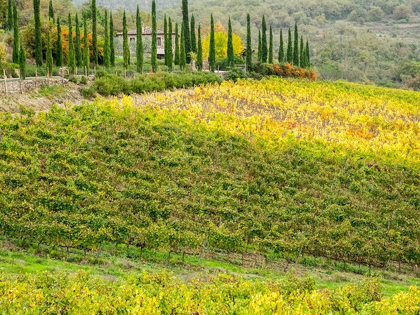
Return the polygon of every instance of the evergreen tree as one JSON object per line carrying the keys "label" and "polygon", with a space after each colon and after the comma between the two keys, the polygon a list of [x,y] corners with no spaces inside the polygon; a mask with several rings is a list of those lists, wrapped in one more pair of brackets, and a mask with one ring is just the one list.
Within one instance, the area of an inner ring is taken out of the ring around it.
{"label": "evergreen tree", "polygon": [[307,39],[306,44],[306,50],[305,48],[306,54],[306,59],[305,63],[307,68],[310,68],[311,66],[310,55],[309,44]]}
{"label": "evergreen tree", "polygon": [[98,55],[97,36],[97,17],[96,0],[92,0],[91,6],[92,20],[92,36],[93,56],[93,64],[97,65],[98,63],[99,56]]}
{"label": "evergreen tree", "polygon": [[298,29],[297,24],[295,24],[294,39],[293,59],[293,62],[294,66],[299,67],[299,42]]}
{"label": "evergreen tree", "polygon": [[107,10],[105,10],[104,32],[105,36],[104,37],[104,48],[103,55],[104,65],[107,69],[108,68],[111,66],[110,53],[110,46],[108,32],[109,34],[108,23],[108,19]]}
{"label": "evergreen tree", "polygon": [[20,75],[22,79],[25,79],[26,77],[26,53],[23,47],[22,40],[20,40],[20,44],[19,61]]}
{"label": "evergreen tree", "polygon": [[155,0],[153,0],[152,3],[152,44],[151,59],[152,71],[155,72],[157,71],[157,31],[156,12],[156,4]]}
{"label": "evergreen tree", "polygon": [[46,60],[46,67],[50,76],[52,75],[53,65],[53,60],[51,42],[51,36],[49,31],[48,30],[47,37],[47,41]]}
{"label": "evergreen tree", "polygon": [[136,42],[136,48],[137,66],[137,70],[138,74],[143,72],[144,52],[143,46],[142,31],[141,14],[140,16],[139,6],[137,6],[136,19],[136,31],[137,35]]}
{"label": "evergreen tree", "polygon": [[80,30],[80,26],[79,22],[78,15],[76,12],[75,22],[76,24],[76,30],[75,49],[75,53],[76,63],[77,67],[81,67],[83,63],[82,56],[81,47],[81,43],[80,36],[81,38]]}
{"label": "evergreen tree", "polygon": [[216,63],[215,41],[215,31],[213,14],[211,14],[211,29],[210,38],[209,57],[209,63],[210,71],[214,72],[215,71]]}
{"label": "evergreen tree", "polygon": [[[84,55],[83,61],[84,61],[83,65],[89,74],[90,63],[90,59],[89,44],[88,39],[87,20],[85,15],[84,17],[84,27],[83,46],[83,57]],[[60,18],[56,19],[59,20],[59,19]]]}
{"label": "evergreen tree", "polygon": [[7,24],[7,28],[10,32],[13,28],[13,7],[12,0],[8,0],[8,5]]}
{"label": "evergreen tree", "polygon": [[167,62],[168,63],[167,65],[169,69],[169,71],[172,71],[173,67],[173,49],[172,44],[173,38],[172,21],[170,17],[169,16],[168,23],[168,35],[167,42],[168,40],[167,55],[168,55]]}
{"label": "evergreen tree", "polygon": [[306,68],[305,63],[305,56],[304,45],[303,36],[301,36],[299,56],[299,64],[301,68]]}
{"label": "evergreen tree", "polygon": [[186,62],[190,64],[190,58],[189,53],[191,50],[190,36],[189,25],[189,21],[188,4],[188,0],[183,0],[182,3],[182,12],[184,27],[183,25],[184,30],[185,50],[186,58]]}
{"label": "evergreen tree", "polygon": [[130,64],[130,53],[128,39],[128,31],[127,24],[126,13],[124,9],[123,18],[123,60],[124,68],[127,69]]}
{"label": "evergreen tree", "polygon": [[178,25],[176,22],[175,27],[175,54],[174,63],[175,65],[179,65],[180,57],[179,37],[179,35]]}
{"label": "evergreen tree", "polygon": [[34,13],[35,25],[35,53],[36,65],[38,66],[42,66],[43,62],[42,40],[41,26],[40,13],[40,0],[33,0]]}
{"label": "evergreen tree", "polygon": [[181,32],[181,38],[180,55],[180,66],[181,70],[184,70],[186,65],[186,61],[185,46],[185,35],[184,22],[182,23]]}
{"label": "evergreen tree", "polygon": [[168,28],[166,14],[164,16],[164,50],[165,54],[164,59],[166,67],[168,64],[168,53],[167,49],[168,45]]}
{"label": "evergreen tree", "polygon": [[68,39],[69,43],[68,62],[69,73],[73,74],[75,69],[75,56],[74,49],[73,34],[72,25],[71,16],[69,13],[68,18],[69,27],[68,25],[69,30],[69,34]]}
{"label": "evergreen tree", "polygon": [[114,28],[112,12],[111,10],[110,14],[109,31],[109,35],[110,53],[110,58],[111,66],[114,67],[115,67],[115,52],[114,33]]}
{"label": "evergreen tree", "polygon": [[279,51],[278,60],[280,64],[283,64],[285,60],[284,59],[284,46],[283,33],[281,29],[280,34],[280,42]]}
{"label": "evergreen tree", "polygon": [[18,64],[19,62],[19,33],[18,22],[17,7],[16,2],[14,2],[13,7],[13,48],[12,59],[13,63]]}
{"label": "evergreen tree", "polygon": [[293,63],[293,52],[292,39],[291,30],[289,26],[288,37],[287,55],[287,60],[285,60],[289,63]]}
{"label": "evergreen tree", "polygon": [[197,52],[197,62],[196,60],[197,69],[198,71],[202,71],[203,67],[203,53],[202,48],[201,31],[201,25],[199,25],[198,30],[198,35]]}
{"label": "evergreen tree", "polygon": [[49,19],[51,19],[54,24],[54,12],[52,0],[50,0],[49,3],[49,8],[48,15]]}
{"label": "evergreen tree", "polygon": [[258,61],[261,62],[262,62],[262,50],[261,35],[261,30],[259,30],[258,45]]}
{"label": "evergreen tree", "polygon": [[58,16],[57,18],[57,42],[56,61],[56,66],[58,67],[62,67],[63,63],[63,59],[62,34],[60,22],[60,18]]}
{"label": "evergreen tree", "polygon": [[228,38],[227,49],[228,65],[231,67],[235,66],[234,65],[234,59],[233,40],[233,33],[232,29],[231,20],[229,16],[228,31]]}
{"label": "evergreen tree", "polygon": [[192,15],[191,20],[191,27],[190,32],[191,30],[190,43],[190,52],[198,53],[197,52],[197,44],[195,28],[195,19],[194,15]]}
{"label": "evergreen tree", "polygon": [[261,58],[263,63],[266,63],[267,61],[268,56],[267,45],[267,29],[265,17],[263,14],[262,25],[262,33],[261,46],[262,44],[261,53]]}
{"label": "evergreen tree", "polygon": [[272,27],[270,24],[270,29],[269,46],[269,53],[268,62],[271,64],[273,64],[273,36]]}
{"label": "evergreen tree", "polygon": [[247,17],[247,39],[246,58],[246,65],[247,71],[251,71],[252,63],[252,45],[251,30],[251,26],[250,15],[248,12]]}

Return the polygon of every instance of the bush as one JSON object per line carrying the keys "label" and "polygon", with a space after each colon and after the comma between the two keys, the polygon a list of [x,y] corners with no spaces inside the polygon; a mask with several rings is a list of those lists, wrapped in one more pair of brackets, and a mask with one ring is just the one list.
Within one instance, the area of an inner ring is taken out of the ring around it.
{"label": "bush", "polygon": [[239,79],[249,78],[248,77],[247,73],[241,69],[237,68],[233,68],[224,76],[225,80],[230,80],[234,82],[235,82]]}
{"label": "bush", "polygon": [[80,82],[81,84],[86,85],[88,82],[88,78],[86,76],[82,76]]}

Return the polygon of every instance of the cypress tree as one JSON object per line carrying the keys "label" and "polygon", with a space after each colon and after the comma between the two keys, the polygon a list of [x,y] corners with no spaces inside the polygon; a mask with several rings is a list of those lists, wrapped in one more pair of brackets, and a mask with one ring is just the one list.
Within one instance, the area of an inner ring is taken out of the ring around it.
{"label": "cypress tree", "polygon": [[189,21],[188,4],[188,0],[183,0],[182,3],[182,11],[183,19],[184,27],[183,25],[184,30],[185,50],[186,58],[186,62],[190,64],[190,58],[189,53],[191,50],[190,36],[189,25]]}
{"label": "cypress tree", "polygon": [[49,19],[51,19],[54,24],[54,12],[52,0],[50,0],[49,3],[49,8],[48,15]]}
{"label": "cypress tree", "polygon": [[111,66],[110,55],[110,46],[108,32],[109,34],[108,23],[108,13],[106,9],[105,12],[105,19],[104,32],[105,36],[104,41],[104,56],[103,54],[104,61],[104,65],[107,69],[108,68]]}
{"label": "cypress tree", "polygon": [[180,67],[182,71],[185,68],[186,64],[185,43],[185,35],[184,22],[182,23],[181,32],[181,39],[180,56]]}
{"label": "cypress tree", "polygon": [[96,0],[92,0],[91,6],[92,20],[92,36],[93,56],[93,62],[96,66],[98,63],[98,55],[97,36],[97,15],[96,4]]}
{"label": "cypress tree", "polygon": [[155,72],[157,71],[157,31],[156,12],[156,5],[155,0],[153,0],[152,3],[152,46],[151,59],[152,71]]}
{"label": "cypress tree", "polygon": [[35,53],[36,65],[38,66],[42,66],[43,62],[42,40],[41,28],[40,11],[40,0],[33,0],[34,13],[35,23]]}
{"label": "cypress tree", "polygon": [[83,47],[83,57],[84,55],[83,61],[84,61],[83,65],[86,69],[88,73],[89,71],[90,65],[90,61],[89,44],[88,39],[87,20],[85,15],[84,18],[84,28]]}
{"label": "cypress tree", "polygon": [[167,31],[168,33],[168,28],[166,14],[164,16],[164,50],[165,54],[164,58],[166,67],[168,64],[168,53],[167,49],[168,45],[168,36]]}
{"label": "cypress tree", "polygon": [[69,27],[68,25],[69,30],[68,42],[69,40],[68,64],[69,71],[72,75],[74,73],[75,67],[75,60],[74,47],[72,25],[71,16],[69,13],[68,18]]}
{"label": "cypress tree", "polygon": [[80,27],[79,23],[78,14],[76,13],[75,21],[76,25],[76,32],[75,47],[75,51],[76,65],[79,67],[81,67],[83,63],[82,58],[81,46],[81,42],[80,38],[81,36],[80,31]]}
{"label": "cypress tree", "polygon": [[293,61],[293,52],[292,39],[291,30],[289,26],[288,37],[287,55],[287,60],[285,60],[289,63],[292,63]]}
{"label": "cypress tree", "polygon": [[198,71],[202,71],[203,67],[203,59],[202,48],[201,31],[201,25],[199,25],[198,30],[198,35],[197,52],[197,61],[196,63]]}
{"label": "cypress tree", "polygon": [[52,75],[53,65],[53,61],[51,43],[51,36],[49,31],[48,30],[47,38],[47,42],[46,59],[46,67],[50,76]]}
{"label": "cypress tree", "polygon": [[231,20],[229,16],[228,31],[228,38],[227,49],[228,65],[231,67],[235,66],[234,65],[234,60],[233,41],[233,33],[232,31]]}
{"label": "cypress tree", "polygon": [[213,14],[211,14],[211,29],[210,38],[209,57],[209,63],[210,71],[214,72],[215,71],[216,63],[215,41],[215,31]]}
{"label": "cypress tree", "polygon": [[190,32],[191,30],[190,44],[190,52],[198,53],[197,52],[197,44],[195,28],[195,19],[194,15],[192,15],[191,20],[191,27]]}
{"label": "cypress tree", "polygon": [[56,66],[58,67],[62,67],[63,63],[63,58],[62,39],[62,35],[60,22],[60,18],[58,16],[57,19],[57,42],[56,61]]}
{"label": "cypress tree", "polygon": [[269,53],[268,62],[271,64],[273,64],[273,36],[272,27],[270,24],[270,29],[269,46]]}
{"label": "cypress tree", "polygon": [[[114,67],[115,67],[115,53],[114,34],[114,28],[112,12],[110,12],[109,32],[109,36],[110,52],[110,58],[111,66]],[[140,24],[141,26],[141,23]]]}
{"label": "cypress tree", "polygon": [[168,37],[167,39],[168,43],[167,52],[168,56],[167,61],[168,64],[167,65],[169,69],[169,71],[172,71],[173,67],[173,51],[172,42],[173,38],[172,23],[171,19],[169,16],[168,25]]}
{"label": "cypress tree", "polygon": [[178,24],[176,22],[175,27],[175,54],[174,63],[175,65],[179,65],[180,58],[179,36]]}
{"label": "cypress tree", "polygon": [[124,68],[127,69],[130,64],[130,53],[128,39],[128,33],[127,24],[126,13],[124,9],[123,18],[123,60]]}
{"label": "cypress tree", "polygon": [[299,63],[301,68],[305,68],[306,67],[305,64],[305,56],[304,45],[303,36],[301,36],[300,46]]}
{"label": "cypress tree", "polygon": [[142,33],[142,26],[140,13],[139,8],[139,6],[137,6],[136,19],[136,32],[137,36],[136,41],[136,47],[137,67],[137,72],[142,74],[143,70],[144,52],[143,46]]}
{"label": "cypress tree", "polygon": [[280,42],[279,51],[278,60],[280,64],[283,64],[285,60],[284,59],[284,46],[283,33],[281,29],[280,32]]}
{"label": "cypress tree", "polygon": [[19,30],[18,26],[17,7],[16,2],[14,2],[13,7],[13,48],[12,59],[13,63],[18,64],[19,64],[19,48],[20,50],[19,43]]}
{"label": "cypress tree", "polygon": [[261,30],[259,30],[258,45],[258,61],[261,62],[262,60],[262,50],[261,35]]}
{"label": "cypress tree", "polygon": [[293,62],[294,66],[299,67],[299,42],[298,29],[297,24],[295,24],[294,39],[293,59]]}
{"label": "cypress tree", "polygon": [[307,68],[310,68],[311,66],[310,55],[309,44],[307,39],[306,44],[306,50],[305,48],[306,54],[306,59],[305,63]]}
{"label": "cypress tree", "polygon": [[8,16],[7,23],[7,28],[10,32],[13,28],[13,7],[12,0],[8,0],[8,11],[7,18]]}
{"label": "cypress tree", "polygon": [[267,61],[268,56],[267,45],[267,29],[265,17],[263,14],[262,27],[262,35],[261,46],[262,44],[261,53],[261,58],[263,63],[266,63]]}
{"label": "cypress tree", "polygon": [[25,79],[26,77],[26,53],[23,47],[22,40],[20,40],[20,44],[19,61],[20,75],[22,79]]}
{"label": "cypress tree", "polygon": [[247,17],[247,41],[246,60],[246,65],[247,71],[250,71],[252,66],[252,47],[251,28],[250,15],[248,12]]}

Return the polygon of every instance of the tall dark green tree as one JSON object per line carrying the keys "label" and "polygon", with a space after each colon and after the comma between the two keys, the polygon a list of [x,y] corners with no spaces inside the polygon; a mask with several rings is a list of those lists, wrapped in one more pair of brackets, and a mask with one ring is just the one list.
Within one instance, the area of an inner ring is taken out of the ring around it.
{"label": "tall dark green tree", "polygon": [[180,66],[181,70],[185,69],[186,63],[185,45],[185,39],[184,22],[182,23],[181,32],[181,37],[180,54]]}
{"label": "tall dark green tree", "polygon": [[[84,27],[83,46],[83,65],[85,68],[87,72],[87,75],[89,72],[90,64],[90,60],[89,43],[88,38],[87,19],[85,15],[84,17]],[[56,19],[59,20],[59,18]]]}
{"label": "tall dark green tree", "polygon": [[48,16],[51,21],[52,19],[53,24],[55,22],[54,17],[54,12],[52,0],[50,0],[49,3],[49,7]]}
{"label": "tall dark green tree", "polygon": [[189,17],[188,0],[182,0],[182,14],[184,26],[183,25],[184,30],[185,50],[186,58],[186,62],[190,64],[190,58],[189,53],[191,50],[190,36],[189,25]]}
{"label": "tall dark green tree", "polygon": [[104,38],[103,57],[104,66],[108,69],[111,65],[110,54],[110,46],[108,32],[109,34],[108,23],[108,14],[107,10],[105,10],[104,29],[104,34],[105,34]]}
{"label": "tall dark green tree", "polygon": [[19,61],[20,75],[22,79],[25,79],[26,77],[26,53],[23,46],[22,41],[21,39],[20,41],[20,46],[19,57]]}
{"label": "tall dark green tree", "polygon": [[165,54],[164,59],[166,67],[168,64],[168,53],[167,49],[168,45],[168,28],[166,14],[164,16],[164,48]]}
{"label": "tall dark green tree", "polygon": [[311,66],[310,53],[308,39],[306,42],[306,50],[305,48],[306,54],[306,59],[305,63],[307,68],[310,68]]}
{"label": "tall dark green tree", "polygon": [[152,3],[152,36],[151,61],[152,71],[155,72],[157,71],[157,30],[156,11],[156,4],[155,0],[153,0]]}
{"label": "tall dark green tree", "polygon": [[19,43],[19,35],[18,18],[16,0],[13,5],[13,46],[12,59],[13,63],[18,64],[19,62],[19,48],[20,50]]}
{"label": "tall dark green tree", "polygon": [[75,69],[75,55],[74,50],[73,33],[71,16],[69,13],[68,18],[69,36],[68,38],[69,42],[68,61],[68,67],[71,74],[73,74]]}
{"label": "tall dark green tree", "polygon": [[261,56],[262,62],[265,63],[267,62],[268,55],[267,40],[267,29],[265,17],[263,14],[262,25],[262,33],[261,46],[262,44]]}
{"label": "tall dark green tree", "polygon": [[75,37],[76,35],[75,42],[75,53],[76,65],[77,67],[81,67],[83,65],[83,61],[81,47],[81,42],[80,38],[81,36],[80,29],[80,25],[78,15],[76,11],[75,21],[76,27],[76,32]]}
{"label": "tall dark green tree", "polygon": [[195,18],[193,14],[191,17],[191,26],[190,30],[191,34],[190,39],[190,52],[198,53],[197,52],[197,44],[196,35],[195,22]]}
{"label": "tall dark green tree", "polygon": [[246,67],[247,71],[251,71],[252,65],[252,45],[251,28],[251,24],[250,15],[248,12],[247,17],[247,39],[246,58]]}
{"label": "tall dark green tree", "polygon": [[91,6],[92,22],[92,42],[93,54],[92,58],[93,64],[97,65],[98,63],[99,58],[98,54],[97,35],[97,15],[96,0],[92,0]]}
{"label": "tall dark green tree", "polygon": [[130,53],[128,39],[128,31],[127,24],[126,13],[124,9],[123,18],[123,60],[124,68],[127,69],[130,64]]}
{"label": "tall dark green tree", "polygon": [[176,23],[175,26],[175,52],[174,63],[175,65],[179,65],[180,59],[180,55],[179,38],[179,34],[178,23]]}
{"label": "tall dark green tree", "polygon": [[261,34],[261,30],[259,30],[258,45],[258,61],[261,62],[262,62],[262,49]]}
{"label": "tall dark green tree", "polygon": [[48,31],[47,36],[47,41],[46,60],[46,67],[48,70],[49,75],[52,75],[53,65],[53,60],[51,42],[51,38],[50,31]]}
{"label": "tall dark green tree", "polygon": [[8,5],[7,22],[7,28],[10,32],[13,28],[13,24],[14,26],[13,19],[13,5],[12,0],[8,0]]}
{"label": "tall dark green tree", "polygon": [[280,32],[280,42],[279,49],[278,60],[280,64],[283,64],[285,62],[284,49],[284,44],[283,33],[281,29]]}
{"label": "tall dark green tree", "polygon": [[56,66],[58,67],[62,67],[63,63],[63,54],[62,39],[62,35],[60,21],[60,17],[57,17],[57,34],[56,61]]}
{"label": "tall dark green tree", "polygon": [[293,64],[293,48],[292,39],[291,30],[289,26],[288,35],[288,41],[287,52],[286,61],[291,64],[292,62]]}
{"label": "tall dark green tree", "polygon": [[234,65],[234,59],[233,40],[233,33],[232,29],[231,20],[229,16],[228,29],[228,36],[227,51],[228,63],[230,67],[233,67]]}
{"label": "tall dark green tree", "polygon": [[168,23],[168,35],[167,42],[168,40],[167,54],[168,56],[167,61],[167,65],[170,71],[172,71],[173,67],[173,45],[172,47],[173,36],[172,21],[170,17],[169,16]]}
{"label": "tall dark green tree", "polygon": [[216,60],[215,41],[215,30],[213,14],[211,14],[211,27],[210,38],[209,57],[209,63],[210,71],[214,72],[215,70],[216,64]]}
{"label": "tall dark green tree", "polygon": [[113,21],[112,10],[110,13],[109,32],[110,53],[110,59],[112,68],[113,67],[115,67],[115,52],[114,33],[114,25]]}
{"label": "tall dark green tree", "polygon": [[268,62],[271,64],[273,64],[273,56],[274,52],[273,43],[273,34],[272,27],[270,24],[270,28],[269,45],[269,49]]}
{"label": "tall dark green tree", "polygon": [[305,68],[306,68],[305,61],[306,56],[305,55],[305,51],[304,45],[303,36],[301,36],[299,55],[299,63],[300,67]]}
{"label": "tall dark green tree", "polygon": [[297,23],[296,25],[295,23],[294,40],[293,58],[293,64],[298,67],[299,65],[299,39]]}
{"label": "tall dark green tree", "polygon": [[143,72],[144,55],[144,52],[142,34],[142,26],[141,17],[139,9],[139,6],[137,6],[136,19],[136,51],[137,65],[136,65],[138,74]]}
{"label": "tall dark green tree", "polygon": [[33,0],[34,15],[35,25],[35,55],[36,65],[38,66],[42,66],[43,62],[42,38],[41,28],[40,7],[40,0]]}
{"label": "tall dark green tree", "polygon": [[196,63],[197,69],[198,71],[202,71],[203,67],[203,53],[202,48],[201,31],[201,25],[199,25],[198,30],[198,34],[197,51],[197,59]]}

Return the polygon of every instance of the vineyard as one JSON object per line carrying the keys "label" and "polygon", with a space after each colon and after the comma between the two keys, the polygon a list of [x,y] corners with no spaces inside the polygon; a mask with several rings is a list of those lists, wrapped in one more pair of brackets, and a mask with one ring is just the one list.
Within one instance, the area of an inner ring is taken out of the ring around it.
{"label": "vineyard", "polygon": [[[5,237],[32,244],[96,252],[104,246],[114,247],[133,246],[141,251],[145,249],[197,256],[204,248],[229,253],[257,253],[269,260],[280,258],[296,261],[301,257],[310,256],[380,267],[405,264],[414,269],[420,262],[420,150],[419,93],[344,83],[308,82],[271,78],[258,81],[227,82],[191,89],[111,100],[100,99],[77,106],[54,107],[47,112],[22,111],[20,115],[0,113],[0,231]],[[286,304],[293,315],[297,304],[318,315],[317,309],[332,307],[330,294],[323,292],[298,294],[292,298],[283,296],[265,284],[254,302],[256,289],[229,279],[219,279],[227,293],[239,295],[236,307],[252,310],[264,307],[255,301],[267,301],[263,305],[280,314]],[[92,307],[130,303],[123,297],[137,291],[129,307],[148,307],[141,302],[149,294],[134,283],[105,285],[96,280],[66,280],[57,295],[64,296],[75,287],[86,290],[79,298],[86,303],[110,290],[112,298],[105,303],[95,302]],[[173,297],[173,305],[181,295],[188,303],[179,306],[180,313],[208,306],[197,302],[204,296],[229,307],[209,284],[201,292],[170,282],[161,294]],[[15,286],[16,305],[22,305],[26,294],[31,296],[26,305],[38,305],[43,293],[35,284],[40,280],[29,278]],[[7,291],[16,285],[0,274],[0,290]],[[398,300],[418,298],[418,289],[394,297]],[[380,312],[381,303],[395,303],[387,301],[372,305]],[[43,285],[51,285],[55,280],[46,278]],[[162,303],[157,297],[147,302]],[[312,303],[312,298],[319,302],[319,307]],[[19,298],[19,290],[26,293]]]}
{"label": "vineyard", "polygon": [[265,281],[249,281],[222,274],[217,276],[196,278],[186,284],[172,277],[168,272],[132,274],[126,280],[110,281],[90,274],[80,270],[76,275],[70,276],[62,273],[54,274],[45,272],[37,275],[24,275],[16,279],[0,274],[0,313],[5,314],[211,314],[364,314],[396,314],[417,315],[420,310],[420,290],[415,285],[406,292],[401,292],[389,298],[382,298],[376,279],[367,279],[358,284],[345,286],[336,290],[315,290],[310,278],[300,280],[289,276],[283,282]]}

